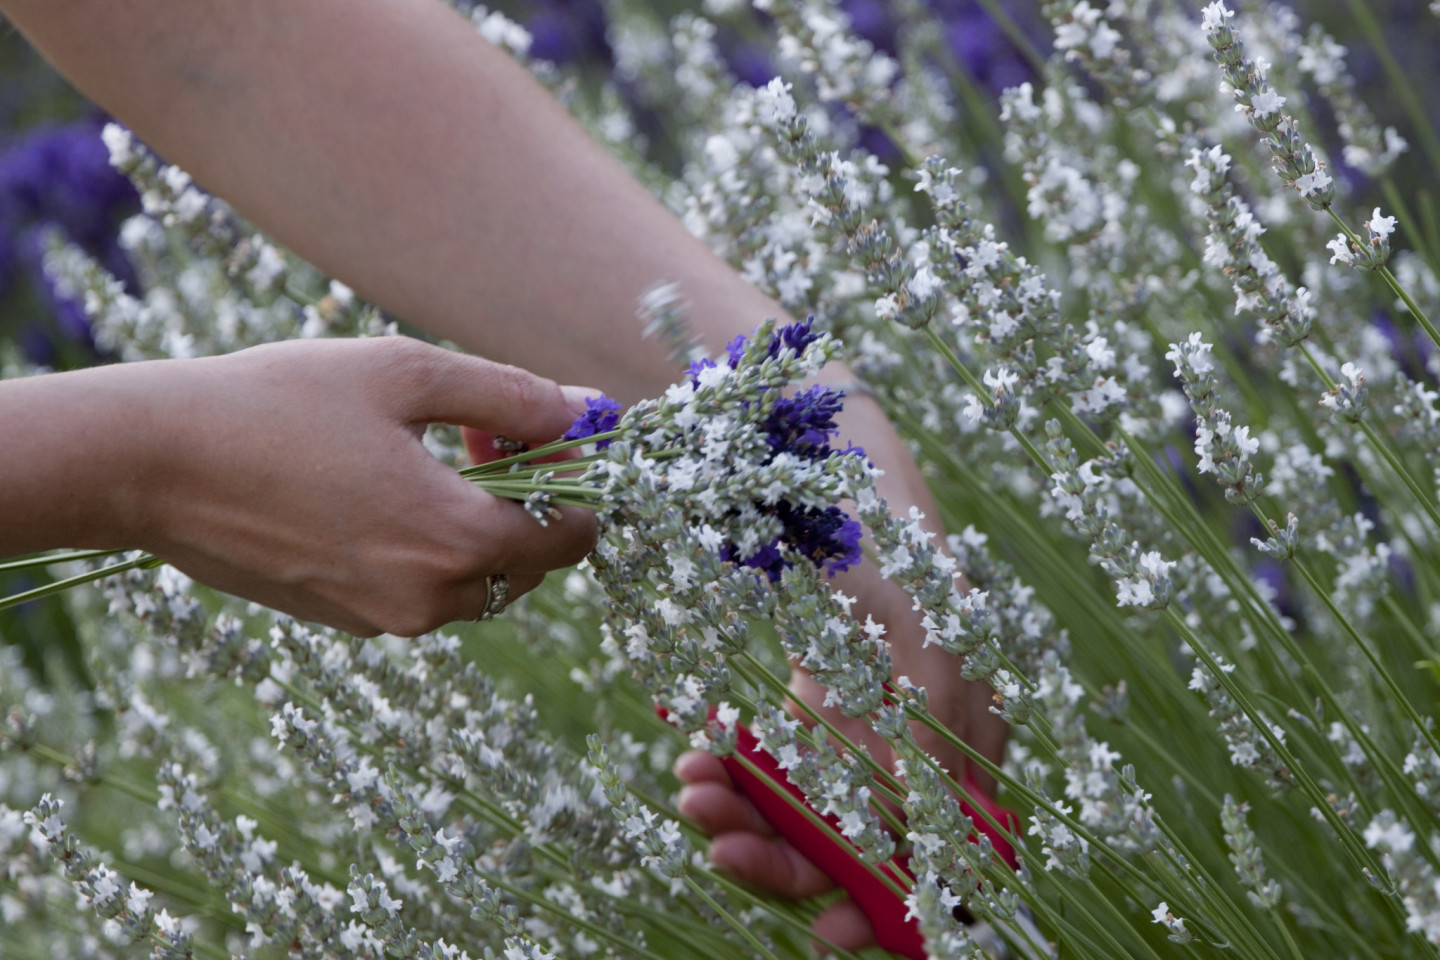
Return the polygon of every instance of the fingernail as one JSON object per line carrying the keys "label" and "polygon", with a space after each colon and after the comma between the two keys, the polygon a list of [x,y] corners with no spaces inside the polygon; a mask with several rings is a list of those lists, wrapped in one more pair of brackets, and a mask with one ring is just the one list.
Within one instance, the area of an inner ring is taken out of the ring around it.
{"label": "fingernail", "polygon": [[698,792],[694,785],[687,785],[681,787],[676,799],[676,806],[678,811],[687,816],[692,816],[688,808]]}
{"label": "fingernail", "polygon": [[574,410],[577,415],[586,412],[587,408],[586,400],[601,396],[603,392],[596,389],[571,385],[561,386],[561,391],[568,405]]}

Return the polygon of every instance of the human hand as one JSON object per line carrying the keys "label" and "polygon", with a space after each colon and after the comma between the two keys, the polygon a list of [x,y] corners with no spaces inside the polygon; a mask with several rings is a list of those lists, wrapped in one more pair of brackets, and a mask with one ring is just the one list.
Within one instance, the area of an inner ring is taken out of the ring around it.
{"label": "human hand", "polygon": [[565,509],[562,519],[542,528],[519,504],[488,495],[433,458],[420,441],[428,422],[458,423],[534,444],[554,440],[584,408],[583,389],[561,387],[526,371],[443,350],[408,338],[290,342],[262,346],[223,357],[126,365],[140,379],[149,461],[129,499],[134,509],[128,543],[147,549],[206,584],[358,635],[423,633],[449,621],[478,617],[487,602],[487,575],[503,573],[510,578],[512,599],[538,585],[547,570],[579,562],[594,544],[595,522],[588,510]]}

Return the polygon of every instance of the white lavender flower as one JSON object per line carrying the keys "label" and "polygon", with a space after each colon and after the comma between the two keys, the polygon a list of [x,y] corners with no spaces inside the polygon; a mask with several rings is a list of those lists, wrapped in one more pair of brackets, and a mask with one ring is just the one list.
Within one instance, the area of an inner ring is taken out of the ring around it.
{"label": "white lavender flower", "polygon": [[1255,835],[1248,826],[1245,819],[1248,809],[1245,804],[1237,804],[1227,793],[1222,809],[1221,820],[1230,859],[1243,886],[1247,888],[1247,897],[1259,910],[1273,910],[1280,902],[1282,890],[1278,882],[1267,877],[1263,861],[1263,853]]}
{"label": "white lavender flower", "polygon": [[1432,944],[1440,944],[1440,881],[1432,864],[1416,847],[1420,841],[1411,827],[1391,810],[1385,809],[1376,814],[1365,827],[1363,834],[1366,847],[1380,852],[1391,883],[1404,906],[1407,930],[1418,933]]}
{"label": "white lavender flower", "polygon": [[1217,385],[1210,345],[1196,332],[1183,342],[1172,343],[1165,357],[1171,362],[1195,413],[1196,437],[1194,444],[1199,472],[1214,474],[1217,482],[1224,486],[1227,500],[1237,503],[1250,503],[1262,492],[1264,479],[1253,467],[1250,459],[1259,449],[1259,440],[1250,436],[1249,426],[1233,426],[1230,413],[1217,405],[1215,395]]}
{"label": "white lavender flower", "polygon": [[[1285,743],[1285,731],[1277,725],[1265,720],[1269,728],[1269,737],[1259,731],[1254,722],[1235,702],[1218,677],[1208,664],[1197,662],[1192,670],[1189,689],[1201,693],[1209,704],[1211,717],[1217,720],[1219,730],[1229,750],[1230,762],[1237,767],[1261,770],[1270,786],[1278,792],[1294,787],[1293,774],[1275,750],[1270,738]],[[1219,671],[1228,674],[1236,669],[1234,664],[1216,656],[1214,661]]]}
{"label": "white lavender flower", "polygon": [[1285,99],[1270,90],[1266,77],[1268,65],[1245,57],[1243,44],[1229,22],[1236,14],[1225,6],[1224,0],[1216,0],[1202,10],[1202,30],[1224,74],[1227,88],[1236,102],[1236,109],[1244,115],[1254,129],[1263,134],[1278,175],[1316,210],[1328,208],[1334,199],[1335,185],[1322,160],[1317,160],[1310,145],[1302,139],[1295,120],[1282,110]]}
{"label": "white lavender flower", "polygon": [[1224,273],[1231,281],[1236,298],[1236,313],[1254,313],[1260,321],[1263,338],[1273,336],[1286,346],[1295,346],[1309,335],[1314,314],[1306,287],[1294,289],[1258,241],[1265,230],[1245,202],[1233,193],[1228,177],[1232,158],[1217,145],[1205,150],[1194,148],[1185,164],[1196,172],[1190,190],[1204,203],[1210,227],[1203,259],[1206,264]]}
{"label": "white lavender flower", "polygon": [[1336,264],[1374,271],[1384,268],[1390,256],[1391,250],[1389,237],[1394,233],[1396,218],[1382,216],[1380,208],[1376,207],[1365,225],[1368,235],[1368,242],[1363,243],[1344,232],[1340,233],[1326,245],[1332,254],[1330,261],[1332,265]]}
{"label": "white lavender flower", "polygon": [[1338,43],[1318,24],[1312,24],[1303,43],[1298,48],[1298,69],[1312,78],[1323,96],[1328,99],[1335,114],[1337,130],[1344,142],[1343,155],[1346,164],[1374,177],[1383,176],[1408,148],[1408,143],[1393,126],[1381,129],[1366,104],[1356,96],[1354,78],[1345,66],[1346,47]]}
{"label": "white lavender flower", "polygon": [[1153,923],[1164,925],[1169,932],[1168,939],[1179,944],[1189,942],[1195,938],[1185,925],[1185,919],[1174,916],[1167,902],[1162,900],[1151,913]]}

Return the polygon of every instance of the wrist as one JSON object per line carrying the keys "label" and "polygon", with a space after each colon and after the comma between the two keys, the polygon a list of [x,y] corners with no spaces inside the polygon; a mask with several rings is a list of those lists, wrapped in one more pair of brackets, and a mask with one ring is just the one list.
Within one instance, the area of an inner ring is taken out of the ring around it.
{"label": "wrist", "polygon": [[198,413],[182,386],[196,360],[161,360],[126,364],[117,369],[114,391],[116,422],[109,439],[114,440],[111,454],[117,466],[102,491],[97,491],[96,502],[105,514],[96,519],[96,530],[123,546],[153,550],[162,535],[164,504],[168,501],[179,464],[175,453],[182,448],[176,437],[182,421]]}
{"label": "wrist", "polygon": [[0,483],[12,508],[0,519],[0,553],[21,553],[66,547],[118,549],[140,545],[149,522],[145,510],[157,474],[157,422],[162,405],[154,387],[157,363],[116,365],[0,383],[0,442],[7,453],[0,468]]}

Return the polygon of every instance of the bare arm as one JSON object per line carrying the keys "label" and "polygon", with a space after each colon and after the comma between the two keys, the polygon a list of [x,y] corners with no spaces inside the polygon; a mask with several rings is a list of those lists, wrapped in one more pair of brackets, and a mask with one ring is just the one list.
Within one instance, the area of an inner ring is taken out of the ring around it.
{"label": "bare arm", "polygon": [[781,310],[732,273],[597,145],[525,71],[435,0],[251,0],[245,3],[183,0],[5,0],[0,7],[68,77],[164,155],[284,243],[388,310],[478,353],[542,372],[563,382],[587,382],[629,401],[656,393],[671,381],[673,370],[656,344],[641,342],[633,327],[637,296],[660,279],[678,282],[694,306],[695,323],[712,349]]}

